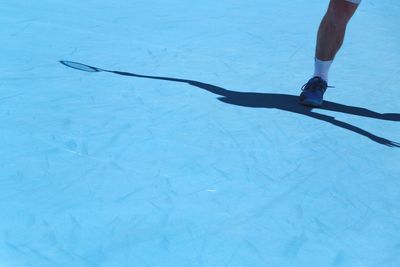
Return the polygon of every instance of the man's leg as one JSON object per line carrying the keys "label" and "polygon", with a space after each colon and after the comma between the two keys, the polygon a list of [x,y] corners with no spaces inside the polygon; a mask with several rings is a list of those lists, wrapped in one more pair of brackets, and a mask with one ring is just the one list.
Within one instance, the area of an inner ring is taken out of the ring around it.
{"label": "man's leg", "polygon": [[349,21],[357,9],[358,5],[346,0],[331,0],[327,12],[323,18],[318,31],[316,49],[315,55],[315,59],[321,61],[332,61],[339,50],[343,42],[345,34],[346,27]]}
{"label": "man's leg", "polygon": [[323,95],[327,87],[329,69],[337,52],[339,51],[344,39],[346,27],[349,21],[358,7],[359,0],[330,0],[329,6],[327,11],[321,22],[318,32],[315,56],[315,65],[313,78],[303,87],[303,91],[300,96],[300,100],[303,104],[313,106],[318,106],[322,105],[322,101]]}

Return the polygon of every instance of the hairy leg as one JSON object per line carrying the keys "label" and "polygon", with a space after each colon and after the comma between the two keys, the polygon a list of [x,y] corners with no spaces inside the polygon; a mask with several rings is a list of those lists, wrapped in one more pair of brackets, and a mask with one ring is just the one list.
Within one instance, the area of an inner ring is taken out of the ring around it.
{"label": "hairy leg", "polygon": [[325,61],[333,60],[336,54],[339,50],[343,42],[346,28],[347,24],[355,12],[358,6],[357,4],[354,4],[345,0],[331,0],[327,12],[323,18],[319,28],[317,37],[316,54],[315,53],[316,58],[320,60]]}

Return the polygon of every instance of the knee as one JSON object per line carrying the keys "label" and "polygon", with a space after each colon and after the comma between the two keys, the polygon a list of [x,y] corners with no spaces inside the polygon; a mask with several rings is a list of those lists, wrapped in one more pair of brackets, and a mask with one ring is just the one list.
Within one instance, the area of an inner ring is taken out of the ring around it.
{"label": "knee", "polygon": [[329,22],[333,25],[337,27],[346,27],[347,24],[351,18],[355,11],[357,6],[345,0],[331,0],[328,10],[326,15]]}

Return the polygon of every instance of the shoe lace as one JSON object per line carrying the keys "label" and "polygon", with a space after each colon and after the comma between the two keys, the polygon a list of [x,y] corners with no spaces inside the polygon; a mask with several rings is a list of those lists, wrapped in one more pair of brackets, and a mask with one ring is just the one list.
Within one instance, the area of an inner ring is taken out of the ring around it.
{"label": "shoe lace", "polygon": [[[302,86],[301,89],[302,91],[307,90],[314,91],[321,90],[321,88],[324,88],[324,84],[323,86],[324,81],[320,80],[309,81]],[[332,86],[328,85],[327,88],[335,88],[335,86]]]}

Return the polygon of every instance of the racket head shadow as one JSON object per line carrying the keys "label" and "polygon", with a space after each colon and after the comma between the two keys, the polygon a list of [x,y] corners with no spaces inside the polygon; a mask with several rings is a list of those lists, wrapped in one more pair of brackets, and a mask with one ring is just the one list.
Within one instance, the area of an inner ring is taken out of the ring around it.
{"label": "racket head shadow", "polygon": [[82,71],[91,72],[99,72],[104,70],[91,66],[76,62],[71,61],[67,61],[61,60],[59,62],[64,65],[71,68]]}

